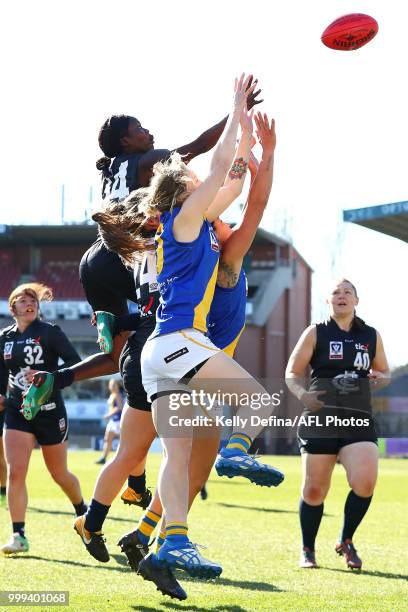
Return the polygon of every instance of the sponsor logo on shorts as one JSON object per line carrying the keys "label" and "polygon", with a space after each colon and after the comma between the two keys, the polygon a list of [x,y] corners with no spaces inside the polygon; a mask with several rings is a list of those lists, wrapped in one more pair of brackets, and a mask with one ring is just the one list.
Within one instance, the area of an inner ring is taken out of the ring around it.
{"label": "sponsor logo on shorts", "polygon": [[50,403],[46,404],[45,404],[41,406],[41,410],[44,411],[48,411],[52,410],[56,408],[56,406],[55,402]]}
{"label": "sponsor logo on shorts", "polygon": [[169,363],[174,360],[189,352],[188,348],[187,347],[183,347],[177,351],[163,358],[166,363]]}
{"label": "sponsor logo on shorts", "polygon": [[65,418],[61,418],[60,420],[59,418],[59,428],[61,432],[61,433],[65,432],[66,428],[66,423]]}
{"label": "sponsor logo on shorts", "polygon": [[329,358],[330,360],[339,359],[343,359],[343,342],[341,341],[330,341],[329,350]]}
{"label": "sponsor logo on shorts", "polygon": [[4,346],[3,358],[6,360],[7,359],[11,359],[12,357],[12,351],[14,342],[6,342]]}

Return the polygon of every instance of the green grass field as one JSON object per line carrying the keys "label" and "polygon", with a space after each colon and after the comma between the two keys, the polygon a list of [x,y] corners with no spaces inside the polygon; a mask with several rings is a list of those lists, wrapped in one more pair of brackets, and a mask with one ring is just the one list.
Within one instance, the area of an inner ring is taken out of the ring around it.
{"label": "green grass field", "polygon": [[[401,460],[382,460],[379,483],[371,508],[354,541],[365,563],[362,574],[351,573],[333,549],[341,525],[343,505],[348,489],[342,467],[336,466],[332,488],[325,505],[325,511],[317,544],[318,561],[321,566],[319,570],[302,570],[297,567],[300,541],[297,511],[300,480],[300,459],[295,457],[272,457],[271,462],[286,472],[286,481],[277,489],[267,489],[248,484],[242,479],[230,480],[212,474],[208,485],[209,497],[205,503],[198,499],[190,514],[190,534],[191,540],[209,546],[204,555],[223,564],[223,575],[215,582],[199,582],[181,577],[181,581],[189,596],[187,602],[179,603],[159,595],[152,583],[145,582],[127,568],[125,560],[116,545],[118,538],[133,527],[140,512],[115,500],[105,526],[105,532],[112,559],[108,564],[100,564],[90,557],[72,528],[73,516],[69,502],[47,474],[39,451],[34,451],[29,476],[29,510],[27,518],[27,533],[31,548],[27,555],[0,559],[0,590],[68,590],[70,594],[70,610],[99,611],[134,610],[144,612],[181,610],[225,612],[289,610],[386,610],[392,612],[408,609],[408,462]],[[80,477],[86,497],[90,496],[98,469],[94,464],[96,453],[71,452],[70,467]],[[0,535],[2,542],[8,539],[10,530],[8,512],[0,507]],[[148,485],[154,486],[160,455],[151,455],[148,465]],[[8,609],[32,609],[25,606]],[[54,608],[32,607],[36,610]]]}

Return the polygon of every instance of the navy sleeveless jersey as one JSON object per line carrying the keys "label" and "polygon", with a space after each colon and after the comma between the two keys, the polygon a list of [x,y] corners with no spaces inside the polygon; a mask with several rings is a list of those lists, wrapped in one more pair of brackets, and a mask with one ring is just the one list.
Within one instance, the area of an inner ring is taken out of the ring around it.
{"label": "navy sleeveless jersey", "polygon": [[134,277],[136,290],[136,294],[140,311],[140,325],[149,325],[154,329],[156,318],[156,313],[159,303],[160,295],[158,285],[157,275],[156,254],[154,250],[150,251],[149,250],[144,252],[140,259],[137,260],[134,267]]}
{"label": "navy sleeveless jersey", "polygon": [[333,319],[316,325],[316,346],[310,364],[312,369],[310,390],[323,390],[327,392],[319,398],[327,404],[348,407],[355,410],[370,410],[370,402],[371,398],[369,380],[367,376],[376,353],[377,334],[375,329],[361,322],[355,322],[349,331],[342,330]]}
{"label": "navy sleeveless jersey", "polygon": [[114,158],[110,165],[108,176],[102,175],[102,198],[108,201],[117,202],[126,198],[130,192],[140,187],[138,173],[139,161],[143,154],[137,153],[128,155],[121,155]]}
{"label": "navy sleeveless jersey", "polygon": [[[66,336],[58,326],[35,319],[22,334],[15,324],[0,331],[0,394],[5,395],[8,386],[8,398],[12,405],[19,409],[22,401],[22,394],[29,386],[25,380],[25,373],[30,369],[52,372],[58,368],[59,358],[63,360],[65,367],[69,367],[80,361],[80,357]],[[50,402],[63,402],[60,390],[54,390],[50,398]]]}

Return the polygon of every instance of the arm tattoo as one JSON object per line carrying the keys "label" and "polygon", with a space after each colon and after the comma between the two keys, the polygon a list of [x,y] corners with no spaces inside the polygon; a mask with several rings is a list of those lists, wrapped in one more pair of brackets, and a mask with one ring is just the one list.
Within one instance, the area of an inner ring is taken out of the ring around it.
{"label": "arm tattoo", "polygon": [[230,265],[226,263],[221,260],[219,264],[217,280],[217,284],[221,287],[226,288],[234,288],[238,282],[239,276],[233,269]]}
{"label": "arm tattoo", "polygon": [[248,164],[247,163],[242,157],[235,159],[229,172],[229,176],[231,180],[237,179],[241,179],[245,176],[247,169]]}

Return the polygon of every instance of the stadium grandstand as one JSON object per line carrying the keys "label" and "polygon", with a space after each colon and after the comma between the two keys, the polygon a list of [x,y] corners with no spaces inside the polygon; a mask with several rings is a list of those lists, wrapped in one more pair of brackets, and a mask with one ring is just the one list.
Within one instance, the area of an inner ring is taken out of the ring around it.
{"label": "stadium grandstand", "polygon": [[[263,229],[259,229],[252,247],[244,262],[248,280],[247,325],[236,354],[236,360],[255,376],[269,382],[278,392],[285,387],[282,375],[291,350],[302,331],[310,323],[311,309],[311,268],[290,243]],[[36,281],[45,283],[54,289],[54,301],[40,306],[45,319],[57,323],[69,337],[83,358],[96,352],[96,333],[90,324],[91,309],[86,301],[78,276],[78,265],[83,253],[97,237],[95,224],[72,224],[53,226],[0,226],[0,326],[4,327],[12,322],[8,309],[7,298],[13,288],[23,282]],[[106,412],[107,381],[102,379],[81,382],[64,391],[71,422],[71,441],[82,446],[91,444],[89,436],[100,436],[102,432],[101,416]],[[289,442],[270,438],[267,431],[262,447],[270,452],[278,450],[285,452]],[[296,409],[285,392],[281,410],[285,413]]]}
{"label": "stadium grandstand", "polygon": [[[387,435],[387,439],[383,440],[382,447],[383,454],[391,456],[408,456],[408,375],[403,368],[398,368],[389,386],[377,393],[373,401],[374,409],[377,413],[377,418],[382,430],[383,435]],[[405,201],[343,211],[343,220],[381,233],[408,243],[408,201]]]}
{"label": "stadium grandstand", "polygon": [[408,243],[408,201],[391,203],[362,208],[343,210],[343,221],[350,222],[368,228],[401,240]]}

